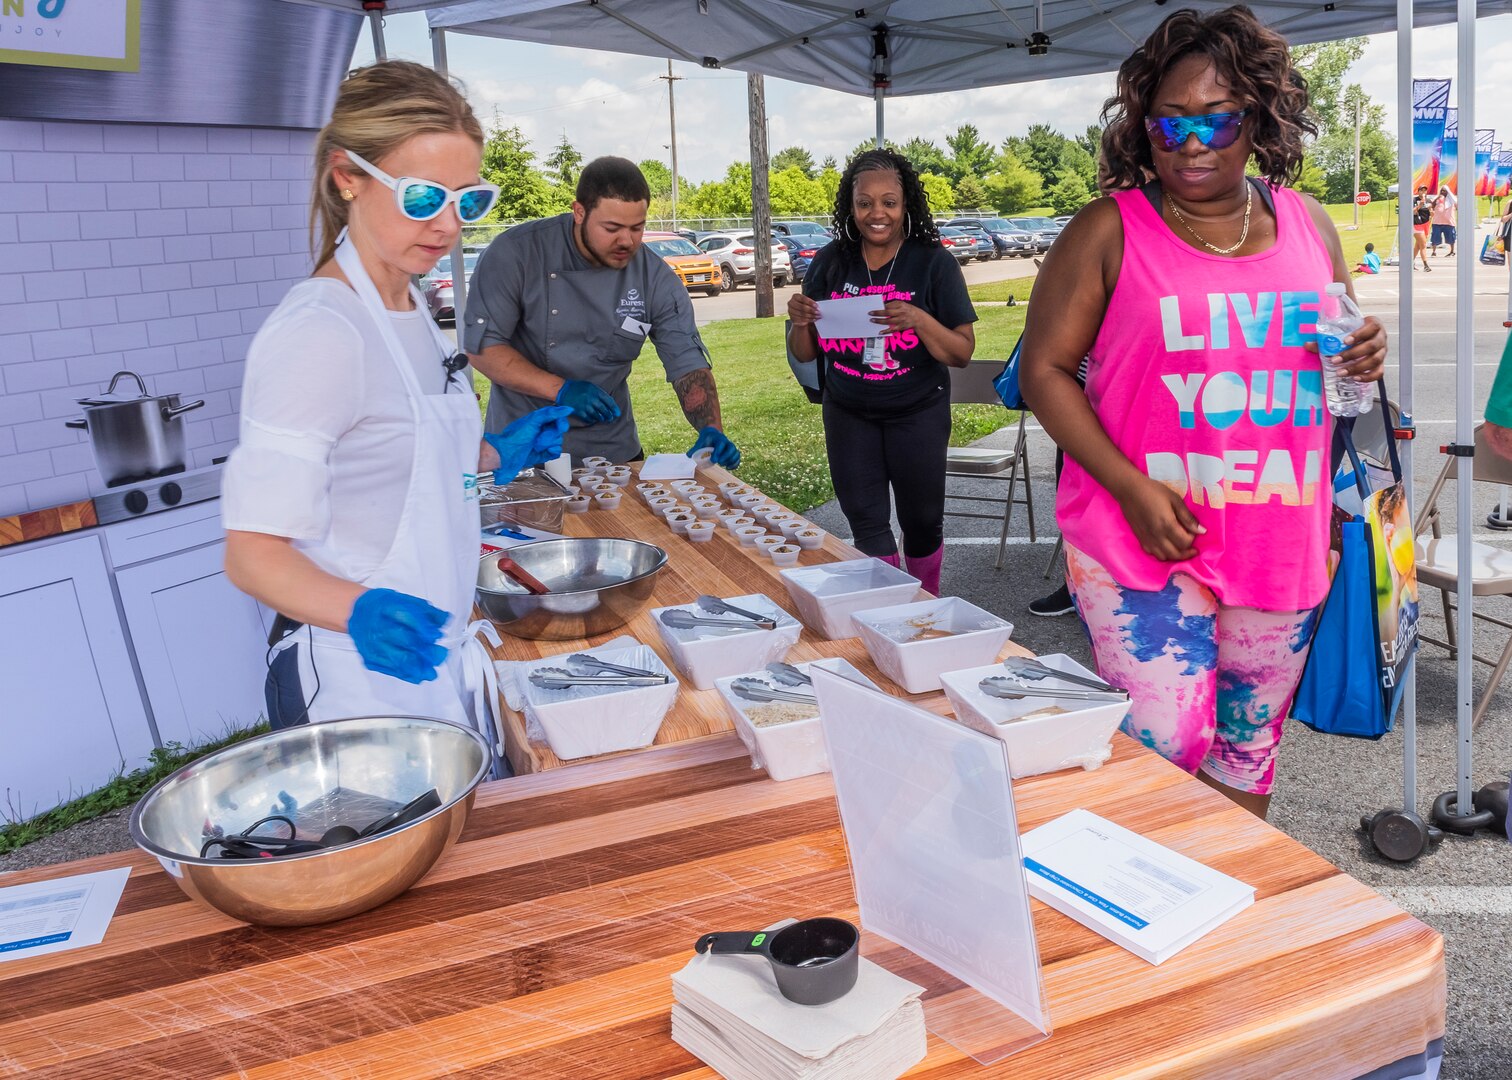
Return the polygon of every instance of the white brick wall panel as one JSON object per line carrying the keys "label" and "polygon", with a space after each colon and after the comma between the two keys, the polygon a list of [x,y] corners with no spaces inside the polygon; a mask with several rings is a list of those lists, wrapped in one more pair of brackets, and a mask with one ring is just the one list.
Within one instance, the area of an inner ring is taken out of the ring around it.
{"label": "white brick wall panel", "polygon": [[19,453],[10,457],[6,461],[5,479],[9,482],[20,483],[50,478],[55,474],[50,450],[40,450],[24,453]]}
{"label": "white brick wall panel", "polygon": [[16,441],[11,429],[0,426],[0,458],[17,452]]}
{"label": "white brick wall panel", "polygon": [[105,184],[106,205],[101,207],[93,207],[89,209],[134,210],[159,209],[160,205],[159,188],[157,184],[152,182],[123,182]]}
{"label": "white brick wall panel", "polygon": [[14,182],[15,179],[13,161],[13,152],[9,151],[0,151],[0,182]]}
{"label": "white brick wall panel", "polygon": [[[30,396],[36,398],[40,404],[41,416],[51,420],[75,417],[82,414],[82,409],[79,405],[77,399],[106,389],[105,384],[48,389]],[[0,397],[0,402],[8,401],[9,397]]]}
{"label": "white brick wall panel", "polygon": [[310,263],[310,255],[303,253],[292,253],[287,256],[275,256],[275,275],[279,278],[295,280],[308,276],[311,270]]}
{"label": "white brick wall panel", "polygon": [[[75,328],[40,332],[31,334],[33,352],[37,361],[42,361],[91,354],[94,350],[90,328]],[[59,383],[49,383],[54,387]]]}
{"label": "white brick wall panel", "polygon": [[31,505],[26,498],[26,491],[24,485],[17,484],[6,486],[0,486],[0,513],[7,514],[25,511]]}
{"label": "white brick wall panel", "polygon": [[193,263],[190,268],[192,283],[195,287],[204,287],[231,284],[235,283],[235,267],[227,262],[210,261]]}
{"label": "white brick wall panel", "polygon": [[220,340],[211,339],[188,342],[174,346],[175,367],[179,370],[208,367],[221,364],[223,357]]}
{"label": "white brick wall panel", "polygon": [[140,274],[135,267],[116,267],[109,269],[88,270],[85,272],[88,295],[92,297],[107,296],[117,296],[141,292]]}
{"label": "white brick wall panel", "polygon": [[44,148],[41,122],[9,119],[0,119],[0,149],[11,150],[40,150]]}
{"label": "white brick wall panel", "polygon": [[202,289],[173,290],[166,294],[169,302],[170,316],[177,317],[198,315],[219,310],[216,294],[218,290]]}
{"label": "white brick wall panel", "polygon": [[[34,359],[30,333],[17,333],[0,336],[0,365],[30,361]],[[0,327],[10,325],[0,319]],[[55,311],[57,305],[46,305]]]}
{"label": "white brick wall panel", "polygon": [[31,302],[65,301],[85,297],[85,285],[83,272],[75,270],[33,273],[25,275],[26,301]]}
{"label": "white brick wall panel", "polygon": [[308,230],[308,207],[302,204],[272,208],[271,221],[271,228],[292,230],[297,229]]}
{"label": "white brick wall panel", "polygon": [[150,320],[167,318],[172,316],[168,299],[169,294],[164,292],[143,293],[130,299],[132,316],[142,320]]}
{"label": "white brick wall panel", "polygon": [[19,242],[54,242],[80,239],[79,215],[70,213],[29,213],[16,216]]}
{"label": "white brick wall panel", "polygon": [[293,284],[285,279],[276,279],[257,283],[259,306],[274,306],[280,303]]}
{"label": "white brick wall panel", "polygon": [[253,205],[264,206],[285,205],[288,200],[288,183],[281,180],[253,180],[251,193]]}
{"label": "white brick wall panel", "polygon": [[129,166],[121,155],[108,153],[81,153],[73,156],[76,179],[85,182],[115,182],[131,179]]}
{"label": "white brick wall panel", "polygon": [[195,336],[199,338],[217,338],[243,332],[242,321],[238,312],[230,311],[202,314],[193,318]]}
{"label": "white brick wall panel", "polygon": [[271,313],[272,307],[261,309],[246,309],[239,312],[242,331],[254,335],[261,327],[263,323]]}
{"label": "white brick wall panel", "polygon": [[19,243],[8,245],[4,253],[7,271],[25,273],[51,270],[53,267],[51,245],[46,243]]}
{"label": "white brick wall panel", "polygon": [[137,236],[142,237],[184,236],[186,230],[186,212],[182,209],[163,209],[151,211],[138,211],[136,215]]}
{"label": "white brick wall panel", "polygon": [[153,394],[167,394],[176,393],[185,399],[202,396],[206,389],[204,371],[217,369],[195,368],[157,375],[149,379],[149,388]]}
{"label": "white brick wall panel", "polygon": [[43,394],[34,392],[0,395],[0,425],[14,425],[39,420],[44,416],[42,404]]}
{"label": "white brick wall panel", "polygon": [[202,422],[207,422],[216,418],[229,415],[234,412],[229,391],[207,392],[204,399],[206,403],[203,408],[195,411],[192,415]]}
{"label": "white brick wall panel", "polygon": [[216,440],[224,442],[234,442],[239,436],[239,422],[237,417],[229,415],[215,418],[211,421],[213,436]]}
{"label": "white brick wall panel", "polygon": [[266,156],[289,153],[290,148],[291,133],[281,129],[254,129],[251,133],[251,150],[253,154]]}
{"label": "white brick wall panel", "polygon": [[25,289],[24,284],[25,274],[5,274],[0,276],[0,305],[22,302],[25,300]]}
{"label": "white brick wall panel", "polygon": [[[195,468],[203,464],[208,464],[208,460],[201,462],[197,449],[211,445],[216,440],[211,422],[204,422],[188,419],[186,424],[185,433],[186,448],[194,452],[195,462]],[[199,415],[199,409],[194,412],[186,415],[190,418]]]}
{"label": "white brick wall panel", "polygon": [[[0,337],[0,363],[8,362],[9,350],[23,347],[30,348],[28,335],[36,331],[53,330],[60,328],[60,323],[57,305],[50,302],[37,304],[27,303],[6,305],[0,308],[0,327],[7,331],[6,337]],[[14,342],[18,336],[22,339],[19,345]]]}
{"label": "white brick wall panel", "polygon": [[253,244],[253,254],[259,256],[270,256],[290,253],[291,248],[287,231],[283,230],[269,230],[271,231],[252,234]]}
{"label": "white brick wall panel", "polygon": [[158,128],[158,147],[162,152],[188,155],[193,154],[204,154],[207,150],[208,140],[205,128],[170,125]]}
{"label": "white brick wall panel", "polygon": [[45,212],[47,208],[47,185],[40,183],[8,183],[0,187],[0,211],[6,212],[23,213]]}
{"label": "white brick wall panel", "polygon": [[229,181],[231,174],[230,155],[222,154],[209,154],[185,158],[184,181]]}
{"label": "white brick wall panel", "polygon": [[214,310],[229,311],[259,307],[258,289],[255,283],[216,287],[214,291]]}
{"label": "white brick wall panel", "polygon": [[163,208],[200,208],[208,206],[208,183],[204,181],[185,181],[160,184],[160,200]]}
{"label": "white brick wall panel", "polygon": [[[249,333],[241,335],[229,336],[220,340],[224,359],[227,363],[238,363],[245,360],[253,335]],[[236,380],[238,386],[240,380]]]}
{"label": "white brick wall panel", "polygon": [[52,245],[53,267],[58,270],[86,270],[109,267],[113,264],[110,242],[105,240],[76,240],[56,243]]}
{"label": "white brick wall panel", "polygon": [[184,160],[182,155],[163,152],[161,148],[155,153],[147,154],[134,154],[131,158],[131,176],[134,181],[180,181],[184,179]]}
{"label": "white brick wall panel", "polygon": [[234,155],[231,159],[231,175],[233,180],[252,181],[271,180],[271,165],[268,156],[254,155]]}
{"label": "white brick wall panel", "polygon": [[231,208],[231,227],[238,232],[248,232],[268,230],[274,227],[272,219],[272,208],[266,207],[241,206]]}
{"label": "white brick wall panel", "polygon": [[76,183],[72,184],[47,184],[47,209],[52,212],[85,211],[96,211],[108,209],[108,188],[113,185],[95,183]]}
{"label": "white brick wall panel", "polygon": [[80,237],[85,240],[98,239],[115,239],[133,236],[135,228],[135,211],[111,211],[107,210],[77,214],[80,230]]}
{"label": "white brick wall panel", "polygon": [[177,370],[174,348],[171,344],[144,349],[132,350],[122,354],[120,361],[122,367],[133,371],[145,377]]}
{"label": "white brick wall panel", "polygon": [[163,263],[163,241],[155,236],[146,238],[131,238],[108,241],[111,246],[112,260],[116,267],[127,267]]}
{"label": "white brick wall panel", "polygon": [[131,124],[103,124],[104,146],[105,151],[121,153],[148,153],[158,150],[158,128],[149,125]]}
{"label": "white brick wall panel", "polygon": [[216,259],[234,260],[252,256],[254,251],[254,239],[252,234],[225,232],[210,236],[212,257]]}
{"label": "white brick wall panel", "polygon": [[187,232],[192,235],[216,236],[227,229],[227,210],[220,208],[192,208],[186,210]]}
{"label": "white brick wall panel", "polygon": [[165,346],[195,340],[200,336],[196,326],[196,317],[182,317],[163,320],[155,320],[148,324],[148,339],[152,346]]}
{"label": "white brick wall panel", "polygon": [[76,299],[58,307],[62,328],[89,327],[114,323],[118,316],[115,298],[110,297]]}
{"label": "white brick wall panel", "polygon": [[75,164],[73,155],[33,151],[17,151],[9,153],[14,182],[71,182],[75,180]]}
{"label": "white brick wall panel", "polygon": [[306,195],[313,176],[313,162],[310,156],[290,154],[273,157],[270,164],[271,176],[275,180],[298,181],[304,185]]}
{"label": "white brick wall panel", "polygon": [[93,468],[95,463],[91,446],[87,443],[77,443],[72,445],[53,448],[48,452],[52,461],[52,470],[54,477],[72,473],[83,473]]}
{"label": "white brick wall panel", "polygon": [[275,264],[275,258],[270,256],[237,259],[236,268],[237,279],[239,283],[259,282],[271,280],[276,277]]}
{"label": "white brick wall panel", "polygon": [[90,330],[93,349],[97,352],[121,351],[145,348],[149,345],[146,322],[125,322],[104,326],[95,327]]}
{"label": "white brick wall panel", "polygon": [[142,267],[140,272],[143,291],[150,293],[168,291],[190,290],[193,285],[190,263],[200,256],[189,252],[199,252],[198,242],[203,242],[204,257],[208,258],[208,237],[181,237],[165,240],[164,247],[165,262],[161,265]]}
{"label": "white brick wall panel", "polygon": [[91,496],[90,477],[89,473],[75,473],[32,482],[25,485],[25,495],[29,505],[40,507],[56,506],[85,499]]}
{"label": "white brick wall panel", "polygon": [[68,384],[67,364],[61,359],[48,360],[23,363],[7,363],[3,370],[7,393],[26,393],[62,387]]}
{"label": "white brick wall panel", "polygon": [[124,368],[122,353],[116,352],[71,357],[66,362],[70,387],[83,388],[83,393],[75,391],[75,397],[81,397],[106,390],[114,374]]}
{"label": "white brick wall panel", "polygon": [[208,186],[208,206],[227,208],[249,206],[251,202],[251,182],[247,180],[233,180]]}
{"label": "white brick wall panel", "polygon": [[245,361],[223,363],[218,365],[201,369],[203,376],[203,383],[205,391],[228,390],[241,387],[244,375]]}
{"label": "white brick wall panel", "polygon": [[77,123],[62,121],[54,121],[43,124],[43,148],[49,151],[78,152],[100,151],[104,148],[103,143],[102,125],[90,123]]}
{"label": "white brick wall panel", "polygon": [[247,129],[225,128],[211,128],[208,132],[207,150],[211,153],[246,154],[251,153],[251,132]]}
{"label": "white brick wall panel", "polygon": [[18,215],[12,214],[0,214],[0,243],[17,243],[19,238]]}

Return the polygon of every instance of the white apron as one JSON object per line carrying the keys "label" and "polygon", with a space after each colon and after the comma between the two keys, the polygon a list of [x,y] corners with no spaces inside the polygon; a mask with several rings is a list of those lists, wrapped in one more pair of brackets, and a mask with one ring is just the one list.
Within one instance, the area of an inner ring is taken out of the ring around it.
{"label": "white apron", "polygon": [[[414,715],[439,718],[475,728],[496,744],[493,663],[476,634],[483,633],[495,646],[500,642],[491,622],[470,623],[480,545],[480,521],[476,473],[483,424],[470,382],[461,393],[423,394],[382,302],[353,244],[344,242],[336,248],[335,259],[376,324],[407,390],[414,423],[414,449],[406,496],[391,548],[378,567],[359,583],[370,588],[386,588],[418,597],[449,613],[442,642],[449,652],[434,681],[416,685],[366,668],[349,635],[309,626],[279,642],[279,649],[299,643],[300,680],[311,723],[364,715]],[[437,344],[437,363],[456,351],[432,321],[426,319]],[[423,313],[425,301],[412,286],[412,299]]]}

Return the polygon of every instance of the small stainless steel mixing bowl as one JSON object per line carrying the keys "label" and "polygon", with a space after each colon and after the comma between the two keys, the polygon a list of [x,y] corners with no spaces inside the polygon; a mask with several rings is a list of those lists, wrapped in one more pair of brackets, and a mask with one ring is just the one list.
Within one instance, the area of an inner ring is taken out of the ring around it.
{"label": "small stainless steel mixing bowl", "polygon": [[[522,544],[480,560],[476,596],[479,607],[502,630],[517,637],[546,640],[571,640],[593,636],[621,627],[649,604],[656,576],[667,564],[666,552],[655,545],[623,538],[566,538]],[[549,589],[545,595],[533,595],[505,575],[498,565],[499,554],[506,554]]]}
{"label": "small stainless steel mixing bowl", "polygon": [[[460,836],[478,785],[491,767],[491,748],[478,732],[443,720],[393,716],[352,718],[289,728],[233,745],[184,766],[154,787],[134,807],[129,824],[134,842],[156,858],[187,895],[225,914],[250,923],[274,926],[311,925],[349,917],[391,900],[419,880]],[[403,826],[342,846],[275,858],[241,860],[199,857],[207,826],[238,834],[264,815],[284,813],[317,836],[335,823],[362,829],[388,809],[401,807],[433,788],[440,794],[441,807]]]}

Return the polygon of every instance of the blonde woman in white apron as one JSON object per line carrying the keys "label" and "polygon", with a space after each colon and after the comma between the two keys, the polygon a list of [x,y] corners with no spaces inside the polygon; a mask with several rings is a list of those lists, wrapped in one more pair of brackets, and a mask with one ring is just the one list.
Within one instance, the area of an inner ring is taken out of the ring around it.
{"label": "blonde woman in white apron", "polygon": [[480,181],[482,131],[467,102],[446,79],[421,65],[388,61],[359,71],[343,84],[330,122],[318,137],[312,233],[318,224],[321,243],[315,274],[292,288],[250,344],[243,394],[240,442],[225,468],[222,499],[228,578],[279,614],[287,635],[271,644],[267,710],[274,727],[361,715],[408,714],[448,719],[494,735],[484,682],[493,667],[476,635],[493,627],[469,623],[480,538],[476,474],[491,467],[506,476],[558,455],[569,408],[542,408],[496,435],[485,435],[465,359],[436,327],[412,281],[453,248],[462,224],[483,218],[496,201],[498,188]]}

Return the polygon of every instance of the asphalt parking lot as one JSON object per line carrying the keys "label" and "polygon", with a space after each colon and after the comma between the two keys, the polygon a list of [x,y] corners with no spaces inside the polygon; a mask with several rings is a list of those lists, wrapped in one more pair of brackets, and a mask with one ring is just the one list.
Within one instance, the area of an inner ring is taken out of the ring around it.
{"label": "asphalt parking lot", "polygon": [[[1449,1005],[1443,1077],[1447,1080],[1503,1080],[1512,1075],[1512,1017],[1505,1004],[1512,984],[1512,843],[1483,830],[1473,838],[1449,836],[1431,853],[1408,865],[1393,863],[1377,855],[1358,827],[1360,815],[1403,804],[1403,726],[1376,744],[1322,735],[1292,722],[1283,741],[1270,822],[1439,930],[1446,939]],[[1053,515],[1053,444],[1031,419],[1027,425],[1032,482],[1036,501],[1037,540],[1031,543],[1022,506],[1015,509],[1003,570],[994,571],[998,529],[989,522],[949,518],[942,592],[963,596],[1015,622],[1014,640],[1039,653],[1063,652],[1089,663],[1086,638],[1075,617],[1037,618],[1025,606],[1060,581],[1044,577],[1057,535]],[[1454,435],[1454,260],[1438,259],[1433,272],[1414,274],[1414,413],[1420,435],[1413,445],[1414,491],[1419,506],[1443,462],[1437,448]],[[1424,644],[1418,664],[1418,812],[1427,817],[1435,795],[1456,787],[1456,668],[1444,650]],[[1480,419],[1506,336],[1507,270],[1477,266],[1474,355],[1476,419]],[[1512,692],[1511,688],[1499,692],[1474,740],[1473,790],[1493,780],[1507,780],[1512,764]],[[1393,341],[1398,339],[1398,276],[1394,267],[1381,277],[1356,281],[1363,309],[1382,318]],[[1494,532],[1483,524],[1500,494],[1495,485],[1477,484],[1474,513],[1476,539],[1512,551],[1512,532]],[[1433,592],[1423,596],[1424,633],[1443,636],[1440,598]],[[845,537],[845,521],[832,502],[809,516]],[[1512,601],[1479,597],[1478,609],[1512,621]],[[1506,638],[1477,628],[1477,650],[1495,656]],[[1440,499],[1452,531],[1455,501],[1452,485]],[[952,490],[987,492],[983,481],[952,481]],[[1387,390],[1395,400],[1401,388],[1392,356]],[[1476,665],[1475,700],[1484,692],[1488,667]],[[989,440],[1006,446],[1014,433],[1007,428]]]}

